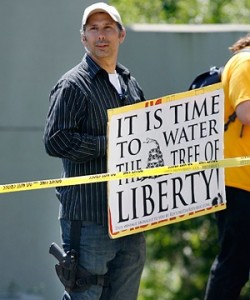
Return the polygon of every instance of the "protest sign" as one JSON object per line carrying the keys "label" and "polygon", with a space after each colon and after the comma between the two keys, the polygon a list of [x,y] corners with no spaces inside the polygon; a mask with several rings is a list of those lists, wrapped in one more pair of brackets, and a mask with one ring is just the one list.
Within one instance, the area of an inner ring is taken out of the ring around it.
{"label": "protest sign", "polygon": [[[108,172],[119,172],[185,164],[200,161],[215,161],[223,158],[223,140],[224,94],[220,83],[200,89],[163,97],[132,105],[114,109],[108,111],[109,118],[108,127]],[[109,233],[112,238],[132,234],[192,218],[226,208],[224,177],[224,168],[200,170],[191,169],[191,171],[180,173],[174,173],[157,176],[128,178],[108,182]]]}

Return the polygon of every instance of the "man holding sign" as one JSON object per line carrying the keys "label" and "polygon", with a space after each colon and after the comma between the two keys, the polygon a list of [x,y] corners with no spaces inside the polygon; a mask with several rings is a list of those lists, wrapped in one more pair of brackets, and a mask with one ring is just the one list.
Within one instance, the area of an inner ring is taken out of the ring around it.
{"label": "man holding sign", "polygon": [[[142,90],[126,68],[117,62],[118,51],[125,38],[126,32],[118,12],[115,8],[104,3],[96,3],[86,8],[83,15],[81,30],[81,39],[87,53],[83,58],[82,62],[64,75],[55,86],[50,95],[50,106],[45,131],[44,139],[46,150],[49,155],[61,158],[63,163],[63,177],[71,177],[103,173],[107,173],[107,109],[133,104],[145,100]],[[59,216],[61,223],[63,246],[66,253],[73,248],[78,250],[79,265],[87,270],[90,280],[96,278],[96,283],[81,287],[81,282],[86,282],[86,277],[76,276],[76,287],[65,292],[63,299],[82,300],[126,300],[136,300],[141,276],[145,260],[145,241],[143,233],[133,235],[114,240],[108,236],[107,186],[106,182],[57,188],[57,195],[61,203]],[[74,242],[79,238],[79,243]]]}

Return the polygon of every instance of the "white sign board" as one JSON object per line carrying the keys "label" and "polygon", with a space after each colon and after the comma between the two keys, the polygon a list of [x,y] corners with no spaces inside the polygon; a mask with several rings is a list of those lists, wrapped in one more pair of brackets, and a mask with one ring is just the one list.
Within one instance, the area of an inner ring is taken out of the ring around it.
{"label": "white sign board", "polygon": [[[109,110],[108,137],[108,172],[120,172],[191,163],[199,161],[211,161],[223,159],[223,143],[224,95],[220,83],[206,88],[168,96],[120,108]],[[224,168],[220,169],[194,170],[184,173],[175,173],[156,176],[115,180],[108,182],[108,190],[109,228],[110,236],[114,238],[150,229],[195,217],[226,208],[224,180]]]}

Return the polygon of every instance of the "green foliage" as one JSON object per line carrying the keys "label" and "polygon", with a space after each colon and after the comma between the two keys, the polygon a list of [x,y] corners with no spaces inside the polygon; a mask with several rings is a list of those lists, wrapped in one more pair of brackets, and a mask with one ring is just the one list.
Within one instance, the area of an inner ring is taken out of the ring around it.
{"label": "green foliage", "polygon": [[228,23],[249,24],[250,12],[250,0],[187,0],[129,0],[110,0],[109,3],[116,6],[122,16],[124,24],[141,23],[149,23],[182,24],[204,24],[219,23],[224,24]]}
{"label": "green foliage", "polygon": [[202,217],[191,219],[184,222],[177,223],[146,232],[147,244],[147,257],[148,261],[145,268],[142,281],[139,300],[151,300],[155,299],[160,300],[201,300],[204,294],[205,286],[211,264],[218,250],[217,237],[214,215],[207,215]]}
{"label": "green foliage", "polygon": [[139,23],[159,23],[159,21],[164,20],[164,10],[162,9],[162,5],[161,1],[157,0],[151,1],[140,1],[130,0],[122,1],[118,1],[114,0],[116,1],[109,1],[109,3],[115,5],[116,7],[119,11],[122,17],[124,24]]}
{"label": "green foliage", "polygon": [[[203,300],[207,279],[211,265],[219,249],[217,241],[217,229],[215,221],[214,214],[204,216],[177,223],[146,232],[147,246],[147,261],[141,283],[140,294],[138,300]],[[242,292],[240,300],[249,300],[250,284],[248,284]]]}

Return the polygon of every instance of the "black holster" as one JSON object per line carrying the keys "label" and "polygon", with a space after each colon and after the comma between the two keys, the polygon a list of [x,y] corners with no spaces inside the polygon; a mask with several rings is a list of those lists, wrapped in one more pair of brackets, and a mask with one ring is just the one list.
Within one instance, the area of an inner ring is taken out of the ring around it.
{"label": "black holster", "polygon": [[71,250],[66,253],[55,243],[50,246],[49,253],[56,257],[59,263],[55,265],[56,272],[60,280],[64,286],[66,291],[84,291],[90,288],[91,285],[99,285],[105,287],[109,286],[107,275],[93,275],[87,270],[83,267],[79,265],[79,255],[78,257],[79,250],[81,227],[81,221],[71,221],[70,240],[71,238],[70,248]]}
{"label": "black holster", "polygon": [[84,268],[76,264],[70,268],[65,268],[65,266],[64,265],[59,263],[55,266],[56,272],[60,280],[64,286],[66,291],[70,292],[75,291],[84,291],[90,288],[91,285],[99,285],[105,287],[109,286],[108,285],[108,279],[106,275],[94,275]]}

